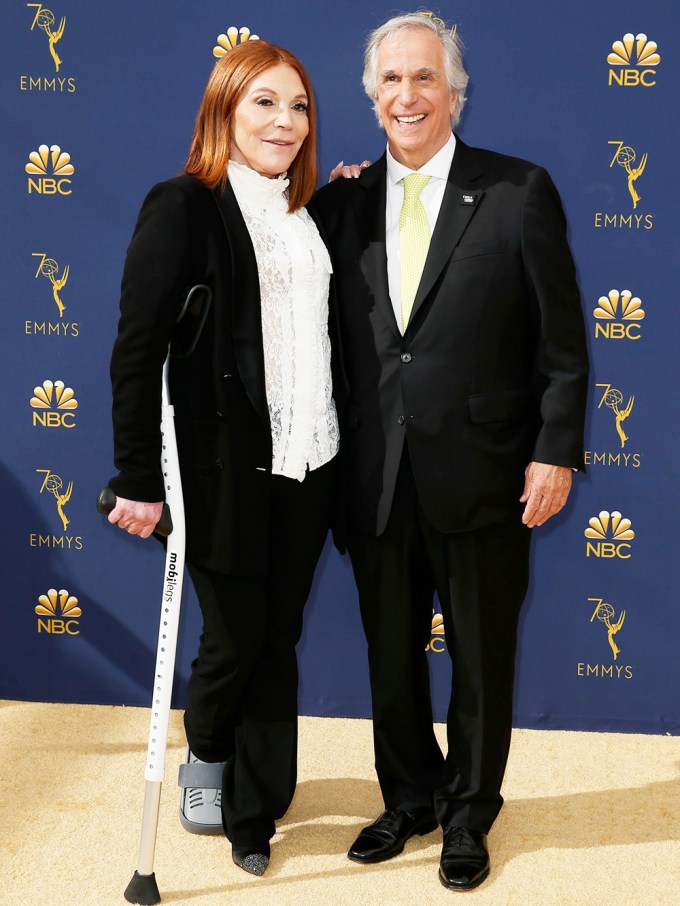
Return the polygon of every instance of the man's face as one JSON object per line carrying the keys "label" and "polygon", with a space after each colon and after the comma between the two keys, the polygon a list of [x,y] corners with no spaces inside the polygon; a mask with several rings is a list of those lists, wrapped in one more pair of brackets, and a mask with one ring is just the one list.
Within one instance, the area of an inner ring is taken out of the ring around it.
{"label": "man's face", "polygon": [[390,150],[396,160],[412,169],[419,169],[443,147],[451,132],[451,118],[458,93],[449,90],[445,75],[443,51],[438,37],[431,31],[419,28],[405,28],[384,39],[378,48],[378,76],[377,99],[381,119],[387,134]]}

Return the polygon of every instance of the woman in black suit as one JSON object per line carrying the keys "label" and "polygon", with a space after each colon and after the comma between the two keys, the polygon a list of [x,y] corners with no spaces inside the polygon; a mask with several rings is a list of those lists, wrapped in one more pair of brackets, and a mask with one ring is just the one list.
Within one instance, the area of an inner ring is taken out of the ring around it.
{"label": "woman in black suit", "polygon": [[297,669],[295,646],[301,634],[302,612],[329,526],[338,438],[337,417],[332,397],[328,318],[329,256],[305,207],[317,180],[314,100],[308,77],[298,60],[287,51],[259,40],[236,47],[215,65],[202,101],[184,174],[156,185],[145,199],[128,252],[122,282],[121,317],[111,365],[116,476],[110,482],[118,501],[108,519],[130,533],[148,537],[158,521],[164,495],[160,437],[161,372],[177,313],[190,287],[205,283],[212,291],[212,306],[193,354],[171,362],[170,377],[187,524],[187,566],[201,606],[204,628],[188,687],[185,724],[190,750],[203,762],[225,762],[222,796],[223,823],[237,865],[257,875],[267,868],[275,822],[289,807],[296,783],[297,713]]}

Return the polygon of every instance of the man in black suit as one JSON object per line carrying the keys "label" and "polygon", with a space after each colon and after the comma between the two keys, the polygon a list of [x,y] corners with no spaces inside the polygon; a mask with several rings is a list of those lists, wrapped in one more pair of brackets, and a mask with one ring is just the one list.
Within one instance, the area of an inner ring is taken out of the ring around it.
{"label": "man in black suit", "polygon": [[[412,14],[392,19],[369,36],[363,82],[389,139],[386,155],[355,179],[338,180],[317,194],[313,208],[332,251],[349,393],[342,444],[348,476],[348,540],[368,645],[372,693],[376,768],[387,810],[358,836],[347,855],[356,862],[378,862],[399,854],[410,837],[443,827],[444,837],[439,876],[446,888],[466,890],[479,885],[490,872],[486,836],[502,805],[500,790],[510,742],[517,623],[528,580],[530,529],[543,524],[565,505],[574,469],[582,468],[582,440],[588,366],[580,299],[559,196],[545,170],[521,160],[466,146],[450,129],[460,116],[467,81],[458,41],[436,20]],[[448,753],[444,759],[433,732],[426,647],[430,634],[434,591],[439,594],[452,670],[452,691],[447,723]]]}

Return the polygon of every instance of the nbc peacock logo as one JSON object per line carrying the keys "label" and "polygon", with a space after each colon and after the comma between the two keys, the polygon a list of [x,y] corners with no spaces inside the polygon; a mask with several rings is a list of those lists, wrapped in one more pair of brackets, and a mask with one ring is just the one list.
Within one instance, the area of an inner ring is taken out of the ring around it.
{"label": "nbc peacock logo", "polygon": [[25,166],[25,170],[28,175],[28,194],[68,196],[72,193],[70,176],[74,175],[75,169],[69,154],[61,149],[59,145],[54,144],[49,147],[45,144],[41,144],[37,151],[30,152],[28,162]]}
{"label": "nbc peacock logo", "polygon": [[641,323],[644,319],[646,314],[640,298],[627,289],[621,290],[611,289],[606,296],[599,297],[596,308],[592,311],[596,321],[595,326],[595,338],[602,338],[614,340],[626,339],[635,341],[641,338]]}
{"label": "nbc peacock logo", "polygon": [[431,637],[430,641],[426,647],[426,651],[434,653],[443,653],[446,649],[446,644],[444,634],[444,624],[443,615],[436,612],[433,608],[433,613],[431,627]]}
{"label": "nbc peacock logo", "polygon": [[628,560],[631,556],[631,542],[635,537],[631,520],[622,516],[619,511],[602,511],[596,516],[590,518],[588,526],[583,533],[588,540],[586,544],[586,555],[604,559],[618,558]]}
{"label": "nbc peacock logo", "polygon": [[42,384],[34,388],[33,395],[30,400],[30,405],[34,411],[32,412],[34,428],[40,426],[50,428],[75,428],[75,417],[74,412],[79,407],[73,389],[66,386],[62,380],[53,381],[45,380]]}
{"label": "nbc peacock logo", "polygon": [[224,56],[238,45],[251,41],[259,40],[259,36],[251,33],[250,29],[244,26],[239,29],[234,26],[230,26],[225,33],[218,34],[217,43],[213,50],[213,56],[219,59]]}
{"label": "nbc peacock logo", "polygon": [[607,61],[610,65],[608,80],[609,87],[615,84],[623,87],[653,87],[656,83],[656,67],[661,61],[656,42],[649,40],[646,34],[640,33],[635,36],[631,33],[626,33],[621,40],[616,40],[612,45],[611,51],[607,57]]}
{"label": "nbc peacock logo", "polygon": [[37,625],[37,630],[39,634],[45,633],[51,635],[69,635],[74,636],[79,634],[79,619],[82,615],[82,610],[76,597],[72,595],[65,589],[58,590],[51,588],[46,593],[39,596],[35,612],[38,618]]}

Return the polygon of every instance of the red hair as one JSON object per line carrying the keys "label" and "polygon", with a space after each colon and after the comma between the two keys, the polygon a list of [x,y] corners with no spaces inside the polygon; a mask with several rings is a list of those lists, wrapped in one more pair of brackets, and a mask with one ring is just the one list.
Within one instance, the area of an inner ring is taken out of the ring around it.
{"label": "red hair", "polygon": [[210,189],[226,185],[230,146],[231,119],[244,90],[250,81],[272,67],[283,63],[293,68],[300,78],[308,99],[309,132],[287,172],[289,183],[289,213],[297,210],[309,201],[316,188],[318,173],[316,150],[316,116],[313,92],[308,75],[299,60],[285,49],[261,40],[251,40],[239,45],[228,52],[215,65],[209,79],[198,111],[191,145],[184,172],[195,176]]}

